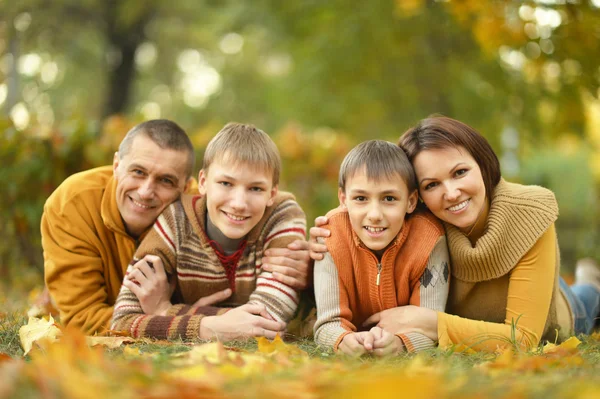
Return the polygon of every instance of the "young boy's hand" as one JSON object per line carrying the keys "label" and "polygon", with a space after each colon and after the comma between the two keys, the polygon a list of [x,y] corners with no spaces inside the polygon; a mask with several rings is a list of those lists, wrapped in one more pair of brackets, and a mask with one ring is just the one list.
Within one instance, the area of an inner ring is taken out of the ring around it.
{"label": "young boy's hand", "polygon": [[357,332],[348,334],[343,338],[338,347],[338,350],[347,355],[354,357],[359,357],[365,354],[370,352],[373,348],[374,338],[370,332],[367,331],[363,332]]}
{"label": "young boy's hand", "polygon": [[214,338],[224,341],[229,341],[235,339],[241,339],[260,336],[264,336],[270,339],[274,339],[276,335],[282,333],[286,327],[285,323],[276,321],[269,315],[264,305],[262,304],[247,303],[218,316],[209,316],[202,318],[200,326],[199,338],[204,339],[210,339]]}
{"label": "young boy's hand", "polygon": [[404,345],[399,337],[379,327],[374,327],[369,331],[374,338],[372,352],[375,356],[382,357],[399,354],[404,351]]}

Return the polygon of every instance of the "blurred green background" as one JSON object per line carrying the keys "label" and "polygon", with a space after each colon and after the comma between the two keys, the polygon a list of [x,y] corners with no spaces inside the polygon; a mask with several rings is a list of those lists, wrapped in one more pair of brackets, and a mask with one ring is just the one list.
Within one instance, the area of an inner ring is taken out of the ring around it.
{"label": "blurred green background", "polygon": [[251,122],[268,132],[278,144],[285,162],[282,188],[294,192],[311,220],[336,205],[336,179],[340,160],[353,145],[365,139],[382,138],[395,142],[405,130],[420,119],[436,112],[470,123],[488,138],[500,157],[505,179],[546,186],[555,191],[561,208],[558,229],[564,271],[569,271],[578,257],[600,255],[598,189],[600,174],[600,0],[464,1],[407,0],[360,2],[345,0],[318,1],[102,0],[0,0],[0,236],[0,281],[14,285],[41,284],[42,256],[38,226],[44,201],[67,175],[110,162],[121,138],[132,125],[149,118],[171,118],[183,126],[192,137],[200,158],[209,139],[228,121]]}

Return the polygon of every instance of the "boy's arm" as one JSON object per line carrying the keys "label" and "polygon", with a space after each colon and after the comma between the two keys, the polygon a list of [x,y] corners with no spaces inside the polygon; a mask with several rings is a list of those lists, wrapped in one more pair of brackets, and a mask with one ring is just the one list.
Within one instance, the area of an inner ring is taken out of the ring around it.
{"label": "boy's arm", "polygon": [[[448,297],[450,272],[449,267],[449,257],[446,239],[445,235],[439,238],[429,257],[426,268],[420,278],[418,283],[411,293],[410,304],[427,308],[437,311],[444,311]],[[401,340],[408,352],[414,352],[434,347],[437,343],[421,333],[415,332],[396,334]]]}
{"label": "boy's arm", "polygon": [[330,253],[326,252],[323,259],[315,262],[314,275],[314,280],[315,296],[317,307],[317,320],[314,326],[316,344],[333,347],[337,351],[340,344],[346,335],[356,331],[356,327],[351,323],[352,317],[352,313],[348,305],[349,301],[346,291],[339,281],[337,268]]}
{"label": "boy's arm", "polygon": [[[298,292],[290,286],[275,279],[271,272],[261,268],[257,277],[256,289],[250,296],[248,303],[255,303],[262,304],[266,307],[268,312],[275,320],[287,323],[294,316],[299,300]],[[290,199],[280,203],[270,216],[266,227],[267,231],[263,251],[269,248],[284,248],[292,242],[299,239],[305,240],[306,222],[305,214],[294,200]],[[262,263],[262,258],[258,261]]]}

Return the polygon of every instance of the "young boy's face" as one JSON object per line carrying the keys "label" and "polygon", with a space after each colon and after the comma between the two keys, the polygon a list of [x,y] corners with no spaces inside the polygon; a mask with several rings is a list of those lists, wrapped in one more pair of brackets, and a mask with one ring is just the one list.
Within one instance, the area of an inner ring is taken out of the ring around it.
{"label": "young boy's face", "polygon": [[382,178],[377,181],[368,178],[363,170],[357,172],[347,180],[345,192],[340,189],[338,195],[341,204],[347,208],[352,227],[365,246],[374,251],[384,250],[394,239],[401,230],[406,214],[414,211],[417,201],[417,190],[409,194],[408,187],[400,176],[391,179]]}
{"label": "young boy's face", "polygon": [[199,190],[202,195],[206,196],[208,213],[211,221],[224,235],[232,239],[243,238],[260,221],[267,207],[273,205],[273,200],[277,192],[277,186],[273,186],[273,179],[272,172],[262,170],[251,165],[215,160],[206,171],[202,169],[199,174]]}

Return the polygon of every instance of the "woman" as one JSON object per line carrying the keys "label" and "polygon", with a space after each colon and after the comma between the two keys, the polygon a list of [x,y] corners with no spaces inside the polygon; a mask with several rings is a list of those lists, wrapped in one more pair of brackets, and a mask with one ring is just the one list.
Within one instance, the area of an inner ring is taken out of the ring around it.
{"label": "woman", "polygon": [[[421,202],[445,224],[451,260],[451,281],[446,313],[410,306],[394,308],[375,315],[365,322],[375,324],[395,334],[418,331],[439,342],[440,347],[462,344],[477,350],[492,350],[513,343],[526,349],[538,345],[541,339],[554,342],[575,333],[590,333],[600,308],[600,270],[591,262],[578,265],[575,285],[569,288],[559,276],[560,259],[554,223],[558,216],[558,207],[552,192],[542,187],[508,183],[501,178],[498,158],[485,138],[465,124],[447,117],[431,117],[423,120],[415,127],[405,132],[398,142],[415,167]],[[329,235],[324,229],[312,228],[311,235],[313,257],[318,259],[325,248],[315,242],[315,238]],[[325,218],[317,218],[317,226],[323,225]]]}

